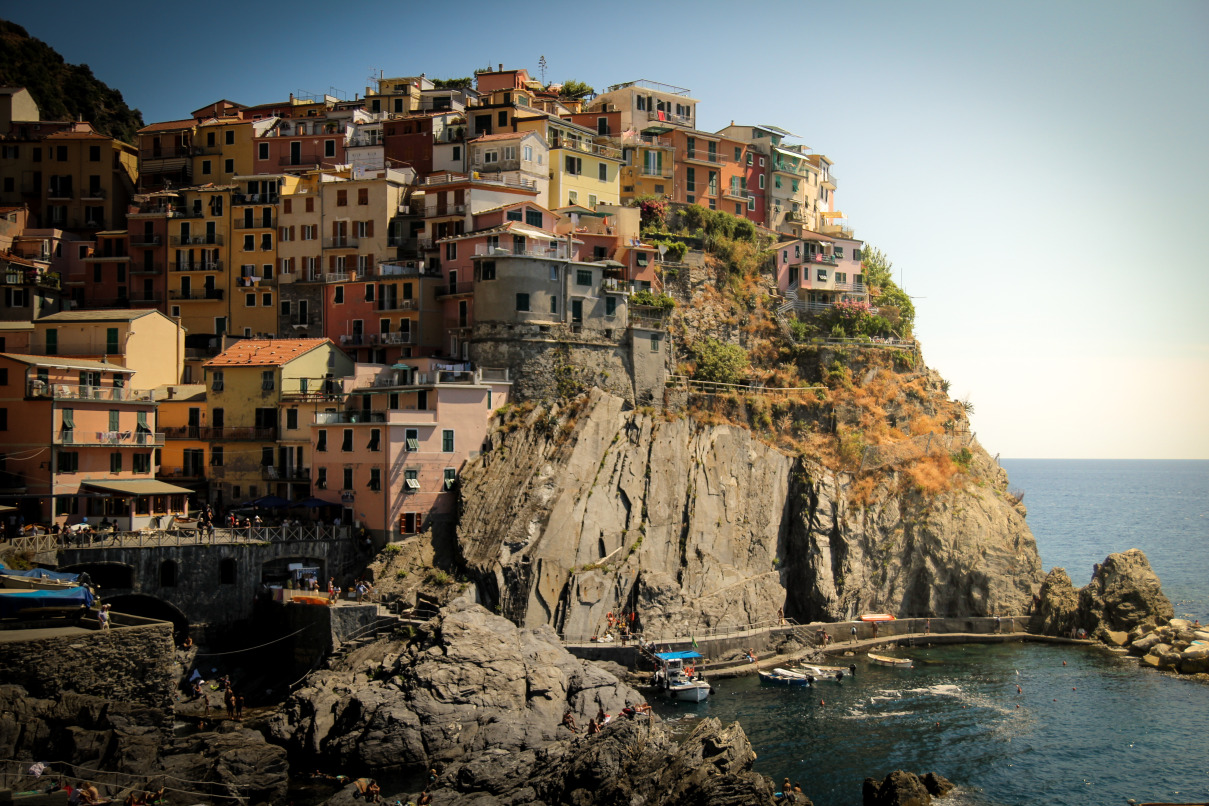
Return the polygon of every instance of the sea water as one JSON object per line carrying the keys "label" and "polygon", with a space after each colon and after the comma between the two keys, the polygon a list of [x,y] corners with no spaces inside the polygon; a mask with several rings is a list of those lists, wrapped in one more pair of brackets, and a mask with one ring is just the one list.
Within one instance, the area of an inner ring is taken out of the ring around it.
{"label": "sea water", "polygon": [[[789,776],[820,806],[860,805],[862,780],[899,769],[940,773],[961,786],[950,804],[1005,805],[1056,803],[1093,806],[1136,801],[1209,802],[1209,684],[1139,668],[1136,660],[1098,648],[1024,643],[1020,644],[916,647],[893,652],[916,660],[915,669],[880,668],[859,657],[856,679],[816,684],[814,689],[771,687],[751,677],[715,681],[716,694],[703,704],[657,703],[659,713],[685,732],[705,716],[740,722],[758,755],[755,768],[778,782]],[[1135,547],[1145,551],[1178,613],[1209,621],[1209,462],[1133,462],[1004,460],[1013,487],[1022,489],[1045,569],[1063,565],[1078,586],[1087,583],[1093,566],[1109,553]]]}

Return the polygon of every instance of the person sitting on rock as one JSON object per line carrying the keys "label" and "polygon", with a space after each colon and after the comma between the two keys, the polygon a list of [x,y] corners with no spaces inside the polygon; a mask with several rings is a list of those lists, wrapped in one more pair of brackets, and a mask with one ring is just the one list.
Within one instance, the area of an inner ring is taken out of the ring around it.
{"label": "person sitting on rock", "polygon": [[587,730],[587,734],[589,735],[600,734],[600,728],[598,724],[594,718],[589,721]]}
{"label": "person sitting on rock", "polygon": [[360,796],[370,803],[377,802],[380,794],[380,788],[374,779],[362,777],[353,782],[358,792],[354,792],[354,797]]}
{"label": "person sitting on rock", "polygon": [[607,723],[609,719],[609,715],[604,711],[603,706],[600,706],[597,713],[596,718],[597,723],[602,725]]}
{"label": "person sitting on rock", "polygon": [[561,724],[569,728],[574,733],[578,732],[576,721],[571,710],[567,710],[565,713]]}

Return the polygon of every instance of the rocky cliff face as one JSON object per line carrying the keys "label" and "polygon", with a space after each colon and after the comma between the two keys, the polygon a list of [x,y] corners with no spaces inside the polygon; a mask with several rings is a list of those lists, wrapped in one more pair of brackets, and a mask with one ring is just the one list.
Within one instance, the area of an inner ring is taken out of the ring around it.
{"label": "rocky cliff face", "polygon": [[356,651],[332,669],[310,674],[270,726],[273,736],[300,758],[317,759],[373,771],[450,761],[484,750],[512,751],[533,748],[571,733],[559,725],[569,709],[582,727],[601,708],[614,715],[626,706],[643,702],[644,697],[603,670],[569,655],[548,627],[525,631],[462,598],[451,603],[411,641],[382,641]]}
{"label": "rocky cliff face", "polygon": [[649,635],[688,635],[706,628],[772,621],[780,609],[800,620],[836,620],[874,609],[909,617],[1024,612],[1041,577],[1036,547],[1020,507],[1005,496],[1006,474],[973,442],[968,473],[954,488],[934,495],[918,491],[890,462],[866,481],[858,499],[852,475],[833,471],[807,456],[791,456],[755,437],[749,429],[624,409],[623,400],[595,390],[585,399],[562,409],[538,407],[492,434],[488,449],[463,472],[459,546],[464,563],[478,575],[484,599],[524,626],[551,625],[568,636],[588,636],[604,625],[609,611],[637,610]]}
{"label": "rocky cliff face", "polygon": [[1063,636],[1082,627],[1092,637],[1105,637],[1108,632],[1127,633],[1138,628],[1150,630],[1171,620],[1174,614],[1173,606],[1161,590],[1160,582],[1142,551],[1132,548],[1124,552],[1111,554],[1099,565],[1093,578],[1084,588],[1076,591],[1064,569],[1054,567],[1046,577],[1030,625],[1030,631]]}

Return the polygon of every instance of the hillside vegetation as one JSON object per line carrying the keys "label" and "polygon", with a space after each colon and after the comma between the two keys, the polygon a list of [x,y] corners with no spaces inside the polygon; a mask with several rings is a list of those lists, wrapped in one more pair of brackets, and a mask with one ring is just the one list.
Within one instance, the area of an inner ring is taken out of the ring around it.
{"label": "hillside vegetation", "polygon": [[144,125],[141,112],[127,106],[120,91],[113,89],[95,77],[87,64],[68,64],[59,53],[44,42],[30,36],[22,26],[0,19],[0,87],[26,87],[38,105],[43,120],[71,120],[82,119],[90,122],[97,131],[131,144],[135,144],[135,132]]}

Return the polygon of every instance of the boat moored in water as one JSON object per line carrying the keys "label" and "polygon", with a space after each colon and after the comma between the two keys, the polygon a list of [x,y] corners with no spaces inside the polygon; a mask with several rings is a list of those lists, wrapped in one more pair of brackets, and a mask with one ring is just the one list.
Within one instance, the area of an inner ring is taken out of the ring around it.
{"label": "boat moored in water", "polygon": [[884,666],[900,668],[914,668],[914,663],[913,659],[888,656],[871,653],[867,653],[867,656],[871,662]]}
{"label": "boat moored in water", "polygon": [[694,663],[698,660],[704,659],[702,655],[694,651],[653,653],[660,666],[655,678],[656,684],[667,692],[668,696],[677,700],[691,702],[699,702],[705,700],[711,692],[711,685],[701,678],[697,672]]}

